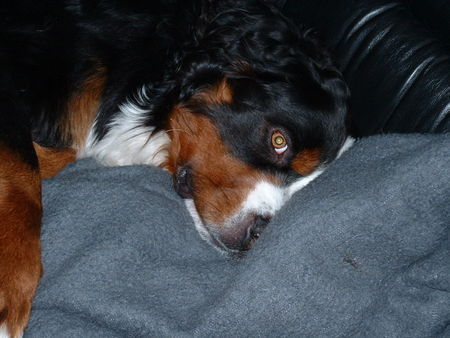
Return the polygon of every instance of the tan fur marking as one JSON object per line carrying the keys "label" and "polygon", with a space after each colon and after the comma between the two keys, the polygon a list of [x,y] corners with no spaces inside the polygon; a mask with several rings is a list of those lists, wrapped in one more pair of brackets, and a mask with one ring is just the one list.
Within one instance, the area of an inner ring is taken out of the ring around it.
{"label": "tan fur marking", "polygon": [[28,322],[31,304],[42,270],[40,258],[40,244],[41,200],[40,180],[39,173],[33,170],[14,153],[7,148],[0,148],[0,292],[0,311],[1,317],[0,328],[4,323],[12,337],[17,337],[22,331]]}
{"label": "tan fur marking", "polygon": [[294,159],[291,166],[293,170],[303,175],[307,175],[314,171],[320,163],[320,160],[322,151],[319,149],[306,149],[299,153]]}
{"label": "tan fur marking", "polygon": [[172,141],[170,146],[168,162],[166,168],[174,174],[179,166],[188,165],[193,169],[195,193],[194,201],[197,209],[204,221],[219,225],[236,212],[249,192],[258,181],[265,179],[276,183],[276,178],[263,173],[234,157],[223,143],[214,125],[208,118],[193,113],[183,106],[178,106],[172,112],[170,118],[168,132]]}
{"label": "tan fur marking", "polygon": [[59,150],[50,148],[46,148],[41,146],[36,143],[33,143],[36,153],[38,157],[39,163],[40,176],[44,179],[49,178],[55,175],[69,163],[76,160],[76,151],[72,149],[63,149]]}
{"label": "tan fur marking", "polygon": [[94,74],[85,81],[78,91],[75,92],[68,101],[68,114],[62,126],[63,132],[63,137],[74,149],[81,149],[84,145],[88,132],[92,125],[98,110],[106,80],[106,69],[102,67],[99,67]]}
{"label": "tan fur marking", "polygon": [[226,79],[224,79],[213,86],[194,95],[192,99],[193,101],[197,101],[197,100],[210,105],[225,104],[231,104],[233,101],[233,96],[232,91]]}

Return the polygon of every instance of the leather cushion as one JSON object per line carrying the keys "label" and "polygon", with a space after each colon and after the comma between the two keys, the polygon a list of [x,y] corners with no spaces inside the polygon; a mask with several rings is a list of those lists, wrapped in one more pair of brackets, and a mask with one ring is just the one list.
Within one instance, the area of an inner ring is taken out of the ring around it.
{"label": "leather cushion", "polygon": [[[314,27],[330,48],[349,85],[352,95],[350,102],[353,129],[355,136],[364,136],[377,133],[396,132],[443,132],[450,131],[450,66],[449,45],[434,32],[449,23],[436,24],[432,30],[425,22],[438,22],[417,7],[408,6],[402,1],[372,0],[360,1],[356,0],[338,1],[321,0],[309,1],[287,0],[283,10],[298,26]],[[429,15],[441,15],[449,17],[438,10],[431,10],[431,2],[419,6],[430,6]],[[438,6],[436,1],[436,9],[449,10],[450,6]],[[418,19],[415,13],[421,13],[423,17]]]}

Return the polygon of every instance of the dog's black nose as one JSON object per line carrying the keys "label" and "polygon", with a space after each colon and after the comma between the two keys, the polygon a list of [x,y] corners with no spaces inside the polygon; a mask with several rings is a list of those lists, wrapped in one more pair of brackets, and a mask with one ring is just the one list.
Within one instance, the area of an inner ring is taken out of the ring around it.
{"label": "dog's black nose", "polygon": [[246,232],[245,236],[242,241],[240,251],[245,251],[249,250],[257,239],[267,226],[271,219],[271,217],[269,216],[255,215],[252,221]]}

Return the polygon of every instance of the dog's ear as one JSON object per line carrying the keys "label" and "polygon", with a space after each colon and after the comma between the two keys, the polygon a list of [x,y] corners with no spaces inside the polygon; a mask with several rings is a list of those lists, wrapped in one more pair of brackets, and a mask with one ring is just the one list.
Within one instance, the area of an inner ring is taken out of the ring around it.
{"label": "dog's ear", "polygon": [[287,1],[288,0],[264,0],[264,2],[271,4],[275,6],[280,9],[282,9],[283,8]]}

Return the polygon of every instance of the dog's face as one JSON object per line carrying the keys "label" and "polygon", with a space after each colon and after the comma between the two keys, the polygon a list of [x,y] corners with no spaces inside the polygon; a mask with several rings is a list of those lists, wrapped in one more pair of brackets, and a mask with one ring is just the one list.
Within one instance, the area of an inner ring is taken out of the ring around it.
{"label": "dog's face", "polygon": [[334,159],[345,139],[346,86],[338,81],[337,85],[320,85],[311,77],[303,88],[296,83],[262,80],[253,74],[249,76],[228,76],[201,88],[185,103],[176,106],[170,115],[167,128],[171,141],[167,168],[173,173],[176,191],[184,198],[202,236],[224,251],[245,251],[249,249],[273,216],[292,194],[298,181],[307,180],[325,164]]}
{"label": "dog's face", "polygon": [[245,2],[244,10],[230,1],[216,1],[205,7],[205,21],[196,31],[195,43],[181,52],[176,70],[179,88],[171,94],[174,106],[164,126],[171,140],[166,168],[173,174],[176,191],[185,199],[201,235],[221,249],[234,252],[245,251],[249,249],[270,220],[294,192],[318,174],[325,165],[336,157],[346,138],[345,120],[347,109],[348,88],[328,56],[311,31],[301,32],[268,2],[254,1]]}

